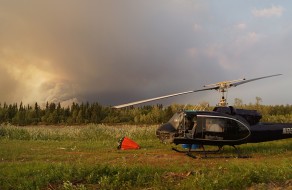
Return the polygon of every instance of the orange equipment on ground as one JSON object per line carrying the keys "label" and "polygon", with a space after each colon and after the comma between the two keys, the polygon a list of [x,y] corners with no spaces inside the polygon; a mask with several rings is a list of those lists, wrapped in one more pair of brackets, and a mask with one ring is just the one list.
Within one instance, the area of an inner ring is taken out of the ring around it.
{"label": "orange equipment on ground", "polygon": [[120,139],[118,149],[123,150],[136,149],[140,149],[140,146],[135,142],[127,137],[122,137],[124,138]]}

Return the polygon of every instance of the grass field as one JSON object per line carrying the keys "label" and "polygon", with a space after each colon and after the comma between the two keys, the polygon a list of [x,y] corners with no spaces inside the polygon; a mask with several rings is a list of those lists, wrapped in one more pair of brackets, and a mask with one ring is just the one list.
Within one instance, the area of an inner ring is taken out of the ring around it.
{"label": "grass field", "polygon": [[[159,142],[155,135],[156,126],[110,126],[98,125],[76,126],[49,126],[17,127],[3,124],[0,128],[0,189],[88,189],[292,189],[292,139],[264,143],[240,145],[242,153],[252,156],[246,159],[232,158],[222,158],[194,159],[171,150],[172,145],[166,145]],[[135,141],[142,147],[138,150],[117,150],[118,141],[122,136],[127,136]],[[232,147],[225,147],[222,155],[233,153]]]}

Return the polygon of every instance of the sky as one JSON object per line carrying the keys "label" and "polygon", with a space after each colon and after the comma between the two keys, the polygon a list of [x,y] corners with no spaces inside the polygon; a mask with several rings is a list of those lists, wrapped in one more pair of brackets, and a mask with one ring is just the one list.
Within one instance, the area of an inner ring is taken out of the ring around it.
{"label": "sky", "polygon": [[[228,104],[233,104],[235,98],[240,98],[245,103],[255,102],[255,97],[262,97],[262,104],[292,104],[292,92],[291,88],[292,70],[292,5],[291,1],[261,0],[195,0],[99,0],[95,1],[87,0],[82,1],[76,0],[49,1],[29,0],[1,0],[0,8],[0,102],[14,103],[22,102],[26,104],[52,102],[60,102],[64,105],[74,102],[98,102],[103,105],[115,105],[185,91],[200,89],[207,84],[223,81],[244,78],[248,79],[282,73],[282,76],[260,80],[230,89],[228,95]],[[155,102],[160,103],[198,104],[204,101],[214,105],[218,102],[219,94],[215,91],[206,91]]]}

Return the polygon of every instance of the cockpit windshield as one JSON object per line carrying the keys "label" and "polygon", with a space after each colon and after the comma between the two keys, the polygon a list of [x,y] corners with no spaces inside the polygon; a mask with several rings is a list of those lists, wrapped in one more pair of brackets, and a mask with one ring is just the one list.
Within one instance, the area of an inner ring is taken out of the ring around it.
{"label": "cockpit windshield", "polygon": [[182,123],[184,116],[184,112],[179,112],[175,113],[169,121],[170,124],[176,129],[178,129],[179,125]]}

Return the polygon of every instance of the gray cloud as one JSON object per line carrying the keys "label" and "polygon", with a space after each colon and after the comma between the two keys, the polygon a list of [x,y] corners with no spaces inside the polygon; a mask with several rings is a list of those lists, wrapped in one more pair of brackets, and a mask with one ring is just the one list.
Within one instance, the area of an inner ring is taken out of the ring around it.
{"label": "gray cloud", "polygon": [[[50,1],[45,2],[30,0],[23,2],[6,1],[0,3],[0,70],[0,90],[6,93],[1,93],[0,101],[24,101],[28,102],[63,101],[73,100],[86,101],[97,101],[107,105],[112,105],[176,92],[201,88],[205,84],[241,77],[247,73],[252,74],[257,72],[252,72],[257,66],[251,64],[247,67],[243,67],[246,61],[250,61],[255,57],[254,48],[262,49],[262,41],[258,41],[254,44],[250,41],[261,35],[261,31],[255,32],[248,27],[249,23],[245,22],[244,32],[221,28],[227,24],[214,13],[210,12],[208,3],[203,2],[179,1],[108,1]],[[207,94],[198,94],[194,96],[187,96],[181,99],[201,101],[205,99]],[[229,27],[234,29],[235,21]],[[274,74],[264,72],[262,74]],[[249,9],[245,12],[251,13]]]}

